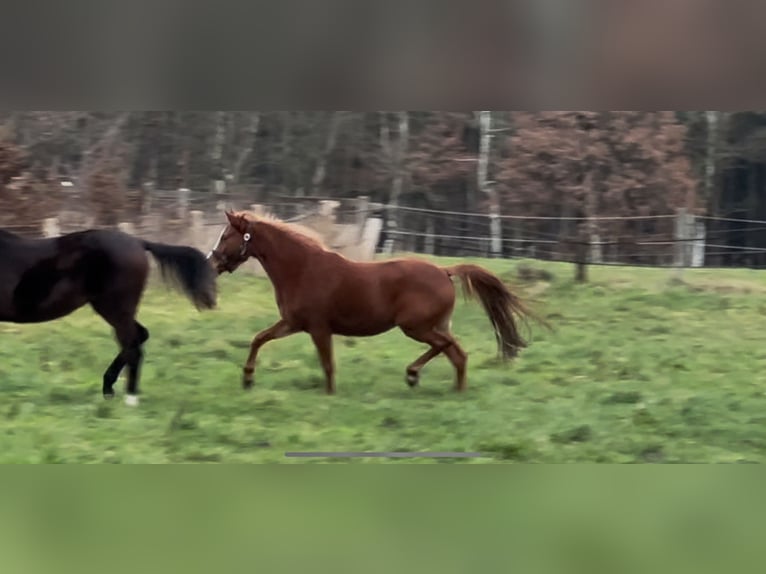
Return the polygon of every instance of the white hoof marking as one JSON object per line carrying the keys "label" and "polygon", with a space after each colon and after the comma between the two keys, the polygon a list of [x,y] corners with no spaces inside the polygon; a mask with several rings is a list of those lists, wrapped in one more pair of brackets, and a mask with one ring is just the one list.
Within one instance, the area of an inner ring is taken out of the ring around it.
{"label": "white hoof marking", "polygon": [[138,406],[139,402],[139,399],[137,395],[132,395],[128,394],[126,395],[125,396],[125,404],[129,406]]}

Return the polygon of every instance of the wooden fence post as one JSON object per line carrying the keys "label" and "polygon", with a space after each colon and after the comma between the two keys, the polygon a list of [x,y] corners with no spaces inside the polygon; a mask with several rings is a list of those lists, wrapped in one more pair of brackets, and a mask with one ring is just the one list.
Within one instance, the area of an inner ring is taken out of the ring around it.
{"label": "wooden fence post", "polygon": [[499,212],[499,208],[494,203],[489,214],[490,224],[490,245],[491,257],[496,258],[502,257],[503,246],[502,245],[502,225]]}
{"label": "wooden fence post", "polygon": [[599,234],[595,233],[590,236],[590,261],[594,263],[603,263],[603,253],[601,241]]}
{"label": "wooden fence post", "polygon": [[46,218],[43,222],[42,233],[45,238],[49,238],[58,237],[60,234],[60,227],[58,218],[54,217],[55,218]]}
{"label": "wooden fence post", "polygon": [[117,225],[118,229],[124,233],[132,235],[136,234],[135,233],[135,229],[133,224],[129,222],[122,222]]}
{"label": "wooden fence post", "polygon": [[687,233],[687,212],[685,208],[678,208],[676,214],[674,236],[674,265],[673,276],[675,280],[682,281],[683,270],[687,263],[687,247],[686,243]]}
{"label": "wooden fence post", "polygon": [[424,251],[429,255],[434,255],[435,251],[435,240],[434,236],[435,232],[434,218],[427,215],[426,218],[426,232],[424,242]]}
{"label": "wooden fence post", "polygon": [[704,267],[705,259],[706,227],[704,221],[697,221],[696,217],[692,215],[693,223],[692,231],[694,233],[692,245],[691,264],[692,267]]}
{"label": "wooden fence post", "polygon": [[212,248],[212,246],[204,246],[206,238],[204,236],[204,212],[199,210],[193,210],[189,212],[190,218],[190,224],[189,228],[191,239],[191,244],[198,248],[203,250]]}
{"label": "wooden fence post", "polygon": [[591,236],[587,230],[582,230],[575,239],[576,243],[575,244],[575,281],[583,283],[587,281],[588,262],[591,255],[592,246],[591,243]]}
{"label": "wooden fence post", "polygon": [[177,202],[177,217],[180,219],[185,221],[187,218],[189,207],[190,195],[190,191],[187,187],[178,189]]}
{"label": "wooden fence post", "polygon": [[361,196],[358,196],[356,202],[356,224],[358,228],[357,241],[361,241],[364,234],[365,224],[369,214],[369,197],[365,195]]}

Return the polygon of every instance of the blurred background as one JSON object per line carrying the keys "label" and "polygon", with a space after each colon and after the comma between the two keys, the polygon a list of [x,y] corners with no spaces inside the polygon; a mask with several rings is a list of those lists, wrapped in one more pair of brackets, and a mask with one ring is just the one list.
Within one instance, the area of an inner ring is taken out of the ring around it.
{"label": "blurred background", "polygon": [[0,225],[26,235],[51,235],[84,227],[118,226],[140,235],[208,247],[222,223],[222,208],[265,210],[319,229],[332,247],[366,260],[381,252],[417,252],[431,255],[517,257],[580,263],[663,266],[766,266],[766,113],[760,112],[677,111],[455,112],[419,111],[240,111],[24,112],[0,113]]}

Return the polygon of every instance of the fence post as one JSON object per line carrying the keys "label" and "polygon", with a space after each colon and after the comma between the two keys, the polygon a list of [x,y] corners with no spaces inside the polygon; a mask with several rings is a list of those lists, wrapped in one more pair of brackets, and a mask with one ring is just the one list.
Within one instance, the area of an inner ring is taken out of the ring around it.
{"label": "fence post", "polygon": [[424,251],[429,255],[434,255],[435,249],[435,240],[434,236],[435,232],[434,219],[430,216],[426,216],[426,231],[424,243]]}
{"label": "fence post", "polygon": [[593,254],[593,248],[592,241],[593,235],[590,229],[580,229],[574,237],[574,247],[575,279],[576,282],[585,283],[588,279],[588,264]]}
{"label": "fence post", "polygon": [[575,263],[576,267],[575,272],[575,281],[583,283],[587,281],[587,263],[590,246],[588,241],[581,240],[576,243],[575,252],[576,252],[575,259]]}
{"label": "fence post", "polygon": [[182,220],[186,220],[188,212],[189,204],[190,190],[187,188],[179,188],[177,198],[178,199],[177,214],[178,218]]}
{"label": "fence post", "polygon": [[334,223],[336,219],[336,211],[340,204],[338,201],[332,200],[320,200],[319,203],[320,205],[319,212],[321,216],[328,219],[332,223]]}
{"label": "fence post", "polygon": [[523,258],[526,252],[525,247],[523,240],[523,230],[522,228],[523,222],[518,219],[514,221],[512,230],[514,239],[512,251],[512,257]]}
{"label": "fence post", "polygon": [[705,257],[706,229],[704,221],[697,221],[696,217],[692,216],[694,222],[693,226],[694,236],[693,247],[691,259],[691,263],[692,267],[704,267]]}
{"label": "fence post", "polygon": [[502,257],[502,233],[501,220],[499,216],[499,210],[497,205],[493,205],[491,209],[489,217],[490,219],[490,230],[491,238],[490,245],[492,257],[497,258]]}
{"label": "fence post", "polygon": [[133,224],[129,222],[122,222],[117,225],[118,229],[124,233],[132,235],[134,235],[135,230]]}
{"label": "fence post", "polygon": [[55,218],[47,218],[43,221],[42,232],[44,237],[47,238],[58,237],[60,234],[60,227],[58,218],[54,217]]}
{"label": "fence post", "polygon": [[201,249],[212,248],[203,245],[205,240],[204,235],[204,215],[203,211],[197,210],[193,210],[189,212],[190,218],[190,224],[189,228],[191,237],[190,243],[196,247]]}
{"label": "fence post", "polygon": [[674,236],[674,269],[673,276],[675,280],[682,281],[683,269],[686,264],[686,258],[687,248],[685,239],[687,227],[686,215],[687,213],[685,208],[678,208],[676,214]]}
{"label": "fence post", "polygon": [[363,195],[357,197],[356,204],[357,204],[356,213],[356,222],[358,229],[357,241],[361,240],[364,234],[365,224],[369,215],[369,196]]}
{"label": "fence post", "polygon": [[591,239],[590,248],[590,261],[594,263],[603,263],[603,254],[601,240],[599,234],[593,233],[590,238]]}

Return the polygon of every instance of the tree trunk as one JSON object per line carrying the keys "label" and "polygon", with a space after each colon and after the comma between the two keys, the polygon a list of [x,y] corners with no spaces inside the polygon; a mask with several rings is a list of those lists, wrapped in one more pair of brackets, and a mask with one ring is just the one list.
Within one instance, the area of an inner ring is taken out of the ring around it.
{"label": "tree trunk", "polygon": [[311,184],[313,196],[319,196],[326,174],[326,165],[330,155],[334,149],[336,144],[338,131],[345,112],[335,111],[331,117],[324,148],[317,162]]}
{"label": "tree trunk", "polygon": [[480,145],[477,169],[477,185],[480,192],[484,194],[488,200],[489,204],[490,230],[490,249],[492,257],[502,257],[502,242],[499,200],[492,181],[488,181],[488,175],[491,152],[491,140],[492,118],[491,111],[479,111]]}
{"label": "tree trunk", "polygon": [[117,117],[96,142],[96,143],[84,151],[76,179],[77,192],[83,197],[87,196],[89,181],[92,171],[93,166],[96,162],[95,158],[100,155],[107,155],[111,150],[111,146],[117,138],[122,128],[130,117],[131,112],[124,112]]}
{"label": "tree trunk", "polygon": [[399,205],[399,199],[403,189],[406,175],[405,163],[409,141],[409,117],[407,111],[401,111],[397,113],[398,119],[398,140],[395,148],[396,152],[392,158],[392,169],[393,173],[392,184],[387,207],[388,214],[386,220],[387,231],[389,232],[389,239],[393,239],[396,245],[396,231],[399,226],[400,216],[398,209]]}
{"label": "tree trunk", "polygon": [[213,174],[211,184],[213,193],[222,194],[225,190],[225,181],[223,171],[223,163],[222,163],[224,143],[226,138],[226,112],[220,111],[216,113],[216,126],[212,144],[210,157]]}
{"label": "tree trunk", "polygon": [[[713,208],[715,178],[716,174],[716,162],[719,120],[719,112],[713,111],[705,111],[707,130],[705,164],[705,179],[704,183],[705,195],[705,202],[706,206],[709,210]],[[691,208],[691,204],[686,207]]]}
{"label": "tree trunk", "polygon": [[255,148],[260,121],[260,112],[251,112],[246,130],[246,136],[244,146],[240,151],[233,170],[233,179],[235,183],[241,183],[242,175],[242,170],[246,162],[253,152]]}

